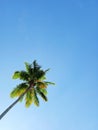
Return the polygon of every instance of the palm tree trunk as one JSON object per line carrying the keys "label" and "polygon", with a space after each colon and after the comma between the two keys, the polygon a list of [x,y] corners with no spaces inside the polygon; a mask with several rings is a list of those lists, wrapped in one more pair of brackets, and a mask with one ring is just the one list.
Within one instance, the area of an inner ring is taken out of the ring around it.
{"label": "palm tree trunk", "polygon": [[0,116],[0,121],[10,109],[15,106],[16,103],[19,102],[19,101],[29,90],[32,86],[33,85],[30,85],[23,94],[22,93],[16,101],[15,101],[6,109],[5,110]]}

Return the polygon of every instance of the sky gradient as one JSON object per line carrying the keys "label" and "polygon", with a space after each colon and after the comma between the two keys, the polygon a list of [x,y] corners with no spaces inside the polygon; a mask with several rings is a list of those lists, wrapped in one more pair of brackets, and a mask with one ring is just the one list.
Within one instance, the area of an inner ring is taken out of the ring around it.
{"label": "sky gradient", "polygon": [[40,99],[40,107],[36,107],[33,105],[28,109],[24,107],[24,103],[18,103],[0,122],[0,129],[3,130],[55,130],[98,130],[98,64],[98,18],[97,14],[98,10],[98,0],[68,0],[70,1],[62,0],[24,0],[0,0],[0,62],[1,60],[0,69],[0,84],[0,113],[2,113],[5,108],[9,106],[16,99],[12,99],[8,96],[12,90],[20,81],[18,80],[12,80],[12,75],[14,71],[19,70],[25,69],[24,64],[25,61],[32,63],[31,62],[36,59],[43,69],[51,68],[47,75],[47,80],[57,83],[55,86],[49,86],[48,91],[48,102],[46,103]]}

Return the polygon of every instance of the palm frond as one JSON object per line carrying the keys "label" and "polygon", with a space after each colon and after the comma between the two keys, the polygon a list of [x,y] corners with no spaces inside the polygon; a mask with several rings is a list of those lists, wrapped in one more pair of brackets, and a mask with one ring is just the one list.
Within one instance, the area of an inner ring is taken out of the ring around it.
{"label": "palm frond", "polygon": [[29,77],[28,73],[25,71],[17,71],[13,74],[12,78],[14,79],[18,79],[19,78],[21,80],[28,81]]}
{"label": "palm frond", "polygon": [[43,82],[39,81],[41,82],[37,82],[36,85],[37,86],[40,88],[47,88],[47,85]]}
{"label": "palm frond", "polygon": [[38,64],[35,59],[32,64],[35,71],[36,70],[40,70],[41,66],[39,65]]}
{"label": "palm frond", "polygon": [[46,79],[46,75],[45,77],[47,71],[51,70],[49,69],[48,69],[44,71],[42,69],[38,78],[41,82],[42,81]]}
{"label": "palm frond", "polygon": [[41,76],[38,80],[38,81],[42,81],[46,80],[45,74],[44,76]]}
{"label": "palm frond", "polygon": [[25,63],[26,70],[30,76],[31,73],[32,75],[32,65],[26,62]]}
{"label": "palm frond", "polygon": [[17,79],[20,78],[20,71],[16,71],[16,73],[15,71],[12,77],[13,79]]}
{"label": "palm frond", "polygon": [[29,89],[31,90],[26,93],[25,102],[26,100],[25,106],[28,107],[33,103],[34,90],[33,88],[31,89]]}
{"label": "palm frond", "polygon": [[43,82],[47,85],[55,85],[55,83],[46,81]]}
{"label": "palm frond", "polygon": [[49,68],[45,70],[45,74],[46,73],[51,69]]}
{"label": "palm frond", "polygon": [[41,92],[45,95],[47,95],[47,93],[48,93],[46,88],[39,88]]}
{"label": "palm frond", "polygon": [[10,94],[11,98],[18,97],[25,92],[25,91],[28,87],[29,86],[25,83],[20,83],[22,84],[17,85],[17,87],[13,89],[13,90]]}
{"label": "palm frond", "polygon": [[44,101],[47,101],[48,100],[46,96],[42,90],[41,92],[41,89],[37,87],[36,86],[37,93],[42,97]]}
{"label": "palm frond", "polygon": [[45,72],[42,70],[38,70],[40,71],[36,71],[35,76],[37,80],[41,79],[41,78],[45,77]]}
{"label": "palm frond", "polygon": [[49,84],[50,85],[55,85],[55,83],[46,81],[37,81],[36,86],[40,88],[47,88]]}
{"label": "palm frond", "polygon": [[38,106],[39,106],[39,100],[37,96],[36,90],[34,88],[34,93],[33,100],[35,105]]}

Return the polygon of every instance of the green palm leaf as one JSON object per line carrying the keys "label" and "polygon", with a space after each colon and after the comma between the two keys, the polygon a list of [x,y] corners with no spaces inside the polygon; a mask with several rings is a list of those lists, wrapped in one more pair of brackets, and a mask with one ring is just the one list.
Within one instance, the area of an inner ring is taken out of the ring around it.
{"label": "green palm leaf", "polygon": [[38,99],[36,90],[34,88],[34,93],[33,100],[35,105],[38,106],[39,106],[39,99]]}
{"label": "green palm leaf", "polygon": [[41,79],[45,74],[46,73],[42,70],[38,70],[34,71],[34,79],[37,80]]}
{"label": "green palm leaf", "polygon": [[43,82],[47,85],[55,85],[55,83],[46,81]]}
{"label": "green palm leaf", "polygon": [[11,98],[18,97],[25,92],[25,91],[28,87],[29,86],[25,83],[20,83],[22,84],[17,85],[17,87],[13,89],[13,90],[10,94]]}
{"label": "green palm leaf", "polygon": [[[41,88],[37,87],[36,88],[37,92],[43,99],[43,100],[47,101],[48,100],[45,93],[43,92],[45,91],[41,91]],[[44,88],[44,90],[45,90],[45,89]]]}
{"label": "green palm leaf", "polygon": [[32,68],[31,64],[30,64],[26,62],[25,63],[26,70],[30,76],[32,73]]}
{"label": "green palm leaf", "polygon": [[39,82],[40,81],[46,80],[46,78],[44,74],[43,76],[39,78]]}
{"label": "green palm leaf", "polygon": [[45,95],[47,95],[47,93],[48,93],[46,88],[40,88],[42,89],[39,88],[41,92]]}
{"label": "green palm leaf", "polygon": [[38,70],[40,70],[41,66],[39,65],[38,64],[35,59],[32,64],[32,68],[33,67],[35,71]]}
{"label": "green palm leaf", "polygon": [[17,71],[13,74],[12,78],[15,79],[21,78],[20,77],[20,73],[21,72]]}
{"label": "green palm leaf", "polygon": [[36,86],[38,86],[40,88],[47,88],[47,87],[45,83],[40,81],[41,82],[37,82]]}
{"label": "green palm leaf", "polygon": [[33,103],[33,98],[34,94],[33,96],[34,92],[34,89],[32,88],[31,90],[26,93],[25,102],[26,100],[25,106],[28,107]]}
{"label": "green palm leaf", "polygon": [[12,77],[14,79],[18,79],[19,78],[21,80],[28,81],[29,77],[28,73],[25,71],[16,71]]}

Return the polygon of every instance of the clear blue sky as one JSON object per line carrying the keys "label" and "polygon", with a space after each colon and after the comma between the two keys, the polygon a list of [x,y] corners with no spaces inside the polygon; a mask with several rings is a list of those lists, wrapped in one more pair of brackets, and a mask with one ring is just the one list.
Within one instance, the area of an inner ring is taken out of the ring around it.
{"label": "clear blue sky", "polygon": [[43,69],[51,68],[50,72],[47,75],[48,80],[52,81],[56,83],[55,87],[50,86],[48,89],[48,97],[49,101],[45,103],[40,100],[40,107],[36,107],[32,105],[29,109],[24,108],[24,103],[18,103],[0,122],[0,129],[3,130],[69,130],[98,130],[98,72],[97,68],[98,64],[98,12],[98,0],[0,0],[0,113],[16,99],[10,99],[9,94],[19,81],[15,81],[11,78],[14,71],[24,69],[24,62],[26,61],[31,63],[35,58],[41,66],[42,64]]}

